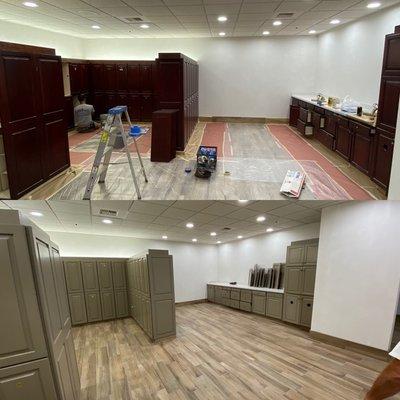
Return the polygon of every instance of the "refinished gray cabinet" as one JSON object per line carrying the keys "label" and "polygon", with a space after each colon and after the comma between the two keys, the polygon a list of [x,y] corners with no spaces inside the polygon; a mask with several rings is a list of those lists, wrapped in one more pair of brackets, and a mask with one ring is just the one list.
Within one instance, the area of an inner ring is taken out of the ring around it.
{"label": "refinished gray cabinet", "polygon": [[279,293],[269,293],[268,291],[267,295],[266,312],[266,316],[278,319],[282,319],[283,305],[283,301],[284,295]]}
{"label": "refinished gray cabinet", "polygon": [[69,306],[71,311],[72,321],[73,325],[125,317],[129,315],[127,291],[126,259],[64,258],[64,263],[65,277],[70,283],[68,287]]}
{"label": "refinished gray cabinet", "polygon": [[214,286],[210,285],[207,285],[207,300],[211,302],[214,302],[215,300],[215,290]]}
{"label": "refinished gray cabinet", "polygon": [[152,340],[156,340],[176,335],[174,283],[173,266],[172,256],[165,250],[156,250],[150,249],[147,254],[130,259],[127,264],[128,285],[130,304],[130,314],[142,328]]}
{"label": "refinished gray cabinet", "polygon": [[[296,324],[311,327],[313,301],[316,272],[316,266],[318,251],[318,239],[295,242],[288,247],[287,254],[287,260],[292,262],[290,265],[286,265],[285,270],[285,291],[283,311],[283,320]],[[295,254],[302,254],[302,257],[295,256]]]}
{"label": "refinished gray cabinet", "polygon": [[0,295],[0,311],[3,319],[0,331],[0,399],[5,400],[80,400],[80,384],[75,352],[71,335],[71,319],[68,306],[66,282],[58,248],[50,240],[49,236],[14,211],[9,211],[15,222],[12,226],[3,224],[0,216]]}

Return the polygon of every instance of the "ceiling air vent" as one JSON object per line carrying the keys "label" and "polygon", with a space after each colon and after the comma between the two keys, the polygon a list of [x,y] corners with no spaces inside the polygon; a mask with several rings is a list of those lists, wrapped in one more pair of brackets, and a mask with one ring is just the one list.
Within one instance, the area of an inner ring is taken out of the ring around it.
{"label": "ceiling air vent", "polygon": [[132,23],[139,22],[143,22],[143,19],[139,17],[124,17],[126,18],[122,18],[126,21]]}
{"label": "ceiling air vent", "polygon": [[99,215],[103,216],[112,217],[116,217],[118,215],[118,211],[105,209],[100,209],[99,214]]}
{"label": "ceiling air vent", "polygon": [[279,13],[277,16],[277,18],[282,18],[282,19],[286,18],[290,18],[293,17],[294,13]]}

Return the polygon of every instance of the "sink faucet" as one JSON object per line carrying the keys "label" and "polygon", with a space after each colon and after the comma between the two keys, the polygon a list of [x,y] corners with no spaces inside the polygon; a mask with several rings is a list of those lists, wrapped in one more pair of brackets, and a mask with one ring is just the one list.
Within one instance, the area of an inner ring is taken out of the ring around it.
{"label": "sink faucet", "polygon": [[378,104],[376,103],[374,103],[372,107],[372,109],[371,113],[372,117],[376,118],[378,110]]}

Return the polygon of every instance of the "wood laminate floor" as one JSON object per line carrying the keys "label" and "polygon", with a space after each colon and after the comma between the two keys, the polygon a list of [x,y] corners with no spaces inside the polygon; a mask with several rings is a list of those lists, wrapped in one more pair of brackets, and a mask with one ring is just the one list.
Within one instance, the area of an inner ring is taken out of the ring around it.
{"label": "wood laminate floor", "polygon": [[346,400],[361,399],[378,374],[385,366],[386,362],[353,350],[339,348],[311,338],[308,332],[264,317],[246,313],[209,303],[177,307],[177,337],[157,344],[152,343],[131,318],[73,328],[79,368],[81,372],[82,400],[163,399],[237,399]]}

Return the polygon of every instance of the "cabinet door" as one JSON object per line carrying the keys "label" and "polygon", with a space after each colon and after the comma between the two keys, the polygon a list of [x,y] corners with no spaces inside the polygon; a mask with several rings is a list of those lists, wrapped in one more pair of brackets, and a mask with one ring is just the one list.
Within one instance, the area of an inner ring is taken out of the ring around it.
{"label": "cabinet door", "polygon": [[70,87],[71,94],[76,94],[80,92],[81,88],[81,76],[80,71],[79,64],[70,63],[69,66]]}
{"label": "cabinet door", "polygon": [[0,258],[1,262],[0,275],[0,313],[2,317],[0,333],[0,368],[28,361],[46,356],[47,352],[45,340],[35,287],[25,230],[23,227],[10,227],[5,225],[0,227]]}
{"label": "cabinet door", "polygon": [[372,142],[371,129],[367,127],[360,124],[352,123],[350,125],[352,129],[353,133],[353,142],[351,156],[351,163],[357,167],[361,171],[368,175],[370,174],[371,164],[372,146]]}
{"label": "cabinet door", "polygon": [[251,303],[252,299],[252,292],[249,290],[241,290],[240,293],[240,300],[242,301]]}
{"label": "cabinet door", "polygon": [[346,127],[339,125],[338,125],[336,133],[335,151],[339,154],[344,158],[348,160],[350,159],[352,136],[351,131]]}
{"label": "cabinet door", "polygon": [[208,301],[213,302],[215,298],[214,286],[208,285],[207,286],[207,297]]}
{"label": "cabinet door", "polygon": [[83,291],[83,286],[81,270],[81,265],[79,261],[64,261],[64,266],[67,288],[69,293],[74,292],[79,292]]}
{"label": "cabinet door", "polygon": [[140,87],[140,68],[139,64],[129,64],[127,70],[127,76],[128,90],[132,92],[140,92],[141,88]]}
{"label": "cabinet door", "polygon": [[150,92],[154,89],[153,88],[152,64],[145,65],[147,64],[143,64],[141,65],[140,66],[140,90],[143,92]]}
{"label": "cabinet door", "polygon": [[102,314],[100,298],[100,293],[98,292],[91,292],[93,293],[88,292],[90,293],[85,293],[86,306],[87,318],[88,322],[91,322],[98,321],[102,320]]}
{"label": "cabinet door", "polygon": [[87,291],[95,291],[99,290],[98,278],[96,261],[82,261],[81,263],[81,267],[83,280],[84,290]]}
{"label": "cabinet door", "polygon": [[127,84],[127,65],[125,64],[117,64],[116,67],[116,90],[121,91],[125,91],[128,89]]}
{"label": "cabinet door", "polygon": [[59,293],[60,307],[60,312],[62,323],[64,328],[66,327],[70,327],[71,323],[71,319],[70,314],[68,303],[68,298],[65,279],[63,264],[61,260],[60,254],[58,249],[53,246],[52,249],[52,254],[54,263],[57,291]]}
{"label": "cabinet door", "polygon": [[94,92],[92,100],[93,100],[93,104],[95,111],[95,116],[98,117],[99,117],[100,114],[102,114],[106,113],[107,109],[105,94],[100,92]]}
{"label": "cabinet door", "polygon": [[300,320],[301,305],[301,301],[299,296],[290,294],[285,294],[284,297],[283,318],[281,318],[285,321],[296,324],[299,324]]}
{"label": "cabinet door", "polygon": [[[19,53],[0,52],[0,116],[3,140],[7,156],[7,172],[10,185],[11,198],[18,198],[35,187],[44,182],[45,170],[43,155],[43,126],[41,121],[40,98],[38,94],[37,75],[35,57],[29,54]],[[23,106],[21,103],[23,98]]]}
{"label": "cabinet door", "polygon": [[131,121],[135,120],[136,121],[140,120],[141,114],[141,95],[137,94],[129,94],[128,97],[128,110],[130,117]]}
{"label": "cabinet door", "polygon": [[105,86],[104,71],[104,65],[102,64],[91,64],[91,76],[92,80],[91,84],[94,91],[100,91],[105,90],[106,84]]}
{"label": "cabinet door", "polygon": [[387,189],[389,186],[392,163],[393,154],[394,146],[394,140],[391,138],[383,134],[386,131],[377,130],[376,145],[375,162],[373,176],[373,180],[381,186]]}
{"label": "cabinet door", "polygon": [[46,179],[56,175],[70,165],[67,125],[65,118],[64,107],[64,91],[61,58],[56,56],[39,56],[37,62],[40,96],[42,100],[43,134],[43,148],[42,153],[44,161]]}
{"label": "cabinet door", "polygon": [[287,249],[286,264],[299,264],[303,263],[304,257],[304,246],[302,245],[293,245],[288,247]]}
{"label": "cabinet door", "polygon": [[153,106],[153,98],[151,94],[143,94],[141,100],[141,120],[144,121],[150,121],[152,120]]}
{"label": "cabinet door", "polygon": [[115,91],[116,89],[116,65],[114,64],[105,64],[104,67],[104,89],[107,91]]}
{"label": "cabinet door", "polygon": [[282,319],[283,303],[283,295],[278,294],[274,294],[268,293],[267,295],[266,314],[267,316],[279,319]]}
{"label": "cabinet door", "polygon": [[302,294],[307,295],[313,296],[314,294],[315,283],[316,271],[316,266],[310,266],[304,266],[303,269],[303,287]]}
{"label": "cabinet door", "polygon": [[397,119],[399,102],[400,90],[400,77],[391,77],[389,78],[382,78],[380,92],[379,110],[377,120],[377,126],[389,132],[392,137],[394,137],[396,130]]}
{"label": "cabinet door", "polygon": [[306,297],[302,299],[301,304],[301,309],[300,324],[304,326],[311,327],[312,314],[313,304],[313,299],[314,298],[310,297],[308,298]]}
{"label": "cabinet door", "polygon": [[87,322],[87,318],[85,301],[83,292],[77,293],[79,292],[75,293],[70,293],[69,296],[69,300],[71,319],[73,325],[82,324],[83,324]]}
{"label": "cabinet door", "polygon": [[103,320],[115,319],[116,314],[115,311],[115,305],[114,294],[111,290],[110,292],[102,292],[101,295],[101,304],[102,310]]}
{"label": "cabinet door", "polygon": [[128,300],[127,291],[125,290],[117,290],[119,291],[115,291],[115,299],[116,317],[118,318],[122,318],[128,316]]}
{"label": "cabinet door", "polygon": [[54,385],[53,378],[48,359],[43,359],[34,361],[0,369],[0,392],[2,400],[20,400],[24,399],[35,400],[57,400],[58,398]]}
{"label": "cabinet door", "polygon": [[257,293],[257,295],[253,293],[252,302],[252,312],[255,313],[263,315],[265,315],[266,311],[266,299],[265,294],[259,295]]}
{"label": "cabinet door", "polygon": [[309,244],[306,244],[305,247],[305,253],[304,262],[307,264],[315,264],[317,263],[318,249],[318,243],[313,243]]}
{"label": "cabinet door", "polygon": [[126,265],[125,261],[113,261],[112,264],[113,279],[114,287],[115,290],[120,289],[126,289],[127,285],[126,274]]}
{"label": "cabinet door", "polygon": [[112,270],[111,263],[108,261],[98,261],[97,264],[98,274],[99,286],[101,291],[112,291],[113,289]]}
{"label": "cabinet door", "polygon": [[285,273],[284,277],[285,283],[284,287],[286,292],[296,294],[301,294],[303,289],[303,267],[299,266],[291,266],[287,265],[285,268]]}

